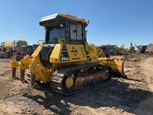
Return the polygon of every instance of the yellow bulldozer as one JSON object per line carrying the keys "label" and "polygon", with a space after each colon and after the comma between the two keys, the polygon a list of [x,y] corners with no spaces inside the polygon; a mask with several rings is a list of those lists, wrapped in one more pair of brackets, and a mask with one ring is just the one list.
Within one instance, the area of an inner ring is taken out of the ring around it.
{"label": "yellow bulldozer", "polygon": [[86,27],[90,24],[83,18],[78,18],[74,16],[67,14],[60,14],[59,13],[51,15],[41,18],[39,24],[45,28],[45,33],[46,33],[44,42],[39,41],[39,45],[37,49],[33,53],[31,56],[25,56],[20,62],[15,59],[11,60],[12,76],[14,79],[18,79],[16,75],[16,69],[19,68],[20,72],[20,78],[19,78],[23,82],[27,82],[26,78],[30,78],[29,84],[33,87],[39,83],[50,83],[51,88],[56,92],[63,94],[70,94],[89,86],[99,83],[105,82],[110,80],[113,74],[119,74],[125,77],[124,70],[124,62],[118,59],[110,58],[106,58],[101,56],[101,52],[95,47],[87,43],[86,32]]}

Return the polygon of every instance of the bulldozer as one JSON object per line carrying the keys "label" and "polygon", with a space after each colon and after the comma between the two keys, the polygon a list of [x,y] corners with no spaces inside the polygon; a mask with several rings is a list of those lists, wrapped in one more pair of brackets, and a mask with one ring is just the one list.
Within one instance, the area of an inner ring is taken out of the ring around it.
{"label": "bulldozer", "polygon": [[20,71],[20,79],[22,83],[27,82],[26,77],[30,79],[28,83],[33,87],[40,83],[49,83],[53,91],[66,95],[73,93],[95,84],[101,83],[105,83],[112,78],[112,74],[119,73],[124,76],[124,72],[123,69],[124,63],[115,59],[111,58],[107,58],[100,56],[101,52],[98,51],[97,48],[87,43],[86,32],[86,28],[89,24],[89,21],[87,21],[83,18],[78,18],[74,16],[67,14],[61,14],[58,13],[47,16],[41,18],[39,24],[45,28],[45,40],[41,41],[40,39],[38,42],[39,46],[36,49],[31,56],[27,55],[20,61],[15,60],[17,59],[12,59],[11,63],[12,73],[12,78],[17,80],[16,71],[18,67]]}
{"label": "bulldozer", "polygon": [[117,51],[119,55],[127,55],[125,54],[136,52],[135,49],[135,47],[134,47],[132,42],[130,42],[130,47],[129,48],[125,48],[124,45],[124,43],[122,44],[121,45],[118,49],[118,51]]}

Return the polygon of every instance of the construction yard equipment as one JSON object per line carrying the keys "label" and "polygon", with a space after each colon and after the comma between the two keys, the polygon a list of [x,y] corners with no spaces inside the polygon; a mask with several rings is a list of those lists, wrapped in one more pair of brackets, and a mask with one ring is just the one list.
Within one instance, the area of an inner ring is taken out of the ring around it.
{"label": "construction yard equipment", "polygon": [[140,53],[145,53],[145,51],[147,47],[147,45],[141,45],[137,46],[135,43],[135,47],[137,48],[137,52]]}
{"label": "construction yard equipment", "polygon": [[75,92],[94,84],[106,82],[110,80],[112,76],[112,71],[114,75],[116,70],[122,75],[124,74],[123,67],[124,65],[122,61],[117,61],[112,58],[101,58],[100,53],[94,46],[87,44],[86,32],[86,28],[89,23],[83,18],[78,18],[74,16],[66,14],[57,14],[59,13],[41,18],[40,23],[41,26],[45,27],[46,35],[45,40],[40,43],[38,47],[31,56],[25,56],[20,62],[15,59],[11,60],[12,76],[15,79],[17,79],[16,72],[16,68],[19,68],[20,72],[20,78],[22,82],[27,82],[26,77],[30,78],[29,84],[34,87],[36,83],[50,83],[51,88],[56,92],[67,95]]}
{"label": "construction yard equipment", "polygon": [[124,45],[125,47],[124,43],[122,44],[121,45],[117,50],[117,54],[122,55],[124,55],[128,52],[125,52],[125,48]]}
{"label": "construction yard equipment", "polygon": [[2,42],[1,41],[0,52],[0,57],[7,58],[11,58],[9,57],[13,56],[13,52],[14,50],[19,48],[20,46],[24,45],[28,45],[28,43],[24,40],[12,40],[14,41]]}
{"label": "construction yard equipment", "polygon": [[110,45],[101,45],[100,47],[103,51],[105,55],[117,55],[117,51],[118,49],[117,45],[112,45],[108,44]]}
{"label": "construction yard equipment", "polygon": [[135,52],[135,47],[134,47],[132,42],[130,42],[130,45],[129,52]]}
{"label": "construction yard equipment", "polygon": [[99,61],[102,65],[106,65],[110,67],[111,67],[113,73],[112,74],[120,76],[124,78],[128,78],[127,77],[124,72],[124,61],[120,59],[116,58],[112,58],[111,56],[106,53],[106,55],[103,51],[103,48],[100,46],[101,47],[97,46],[96,47],[98,51],[99,57]]}
{"label": "construction yard equipment", "polygon": [[122,44],[121,45],[117,50],[117,53],[120,55],[127,55],[129,53],[136,52],[135,49],[135,48],[132,43],[131,41],[130,43],[130,47],[129,48],[125,48],[124,43]]}
{"label": "construction yard equipment", "polygon": [[31,56],[34,51],[38,46],[37,44],[32,44],[34,45],[26,45],[28,46],[23,45],[19,47],[19,48],[14,50],[13,54],[13,58],[14,58],[19,61],[20,60],[24,57],[24,56],[29,55]]}

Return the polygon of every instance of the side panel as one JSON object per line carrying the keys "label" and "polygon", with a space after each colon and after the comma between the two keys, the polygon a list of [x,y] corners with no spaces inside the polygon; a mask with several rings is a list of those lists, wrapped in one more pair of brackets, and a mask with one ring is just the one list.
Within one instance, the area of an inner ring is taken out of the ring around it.
{"label": "side panel", "polygon": [[51,55],[50,56],[50,63],[60,63],[61,52],[62,48],[62,44],[56,44],[53,50],[52,51]]}
{"label": "side panel", "polygon": [[98,50],[94,47],[90,45],[86,44],[86,49],[88,53],[87,54],[88,57],[90,61],[95,62],[97,62],[99,57]]}
{"label": "side panel", "polygon": [[4,47],[9,48],[13,48],[13,43],[15,42],[11,41],[9,42],[5,42],[5,43]]}
{"label": "side panel", "polygon": [[68,63],[75,62],[82,62],[87,60],[87,59],[84,47],[83,45],[69,44],[64,45],[62,44],[59,44],[55,45],[55,46],[50,57],[50,62],[55,64],[58,63],[66,63],[70,62]]}
{"label": "side panel", "polygon": [[83,61],[87,60],[87,55],[86,57],[85,49],[83,45],[72,44],[68,44],[66,45],[69,56],[70,61],[73,61],[71,62],[76,61]]}

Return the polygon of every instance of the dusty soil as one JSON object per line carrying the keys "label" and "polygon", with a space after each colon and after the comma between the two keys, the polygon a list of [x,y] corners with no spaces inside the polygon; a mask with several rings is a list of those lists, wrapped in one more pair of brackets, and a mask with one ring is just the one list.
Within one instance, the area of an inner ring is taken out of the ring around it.
{"label": "dusty soil", "polygon": [[148,52],[153,53],[153,44],[148,44],[146,48],[145,52]]}
{"label": "dusty soil", "polygon": [[22,114],[35,115],[54,115],[58,114],[65,115],[106,115],[147,115],[153,115],[153,76],[152,72],[153,64],[153,57],[145,54],[131,54],[124,57],[125,62],[125,73],[128,77],[128,79],[121,78],[117,76],[115,76],[107,83],[92,87],[73,95],[69,96],[63,96],[59,94],[52,91],[49,85],[44,85],[40,88],[36,89],[31,88],[28,84],[22,83],[18,80],[11,79],[10,59],[0,59],[0,115],[18,115]]}

